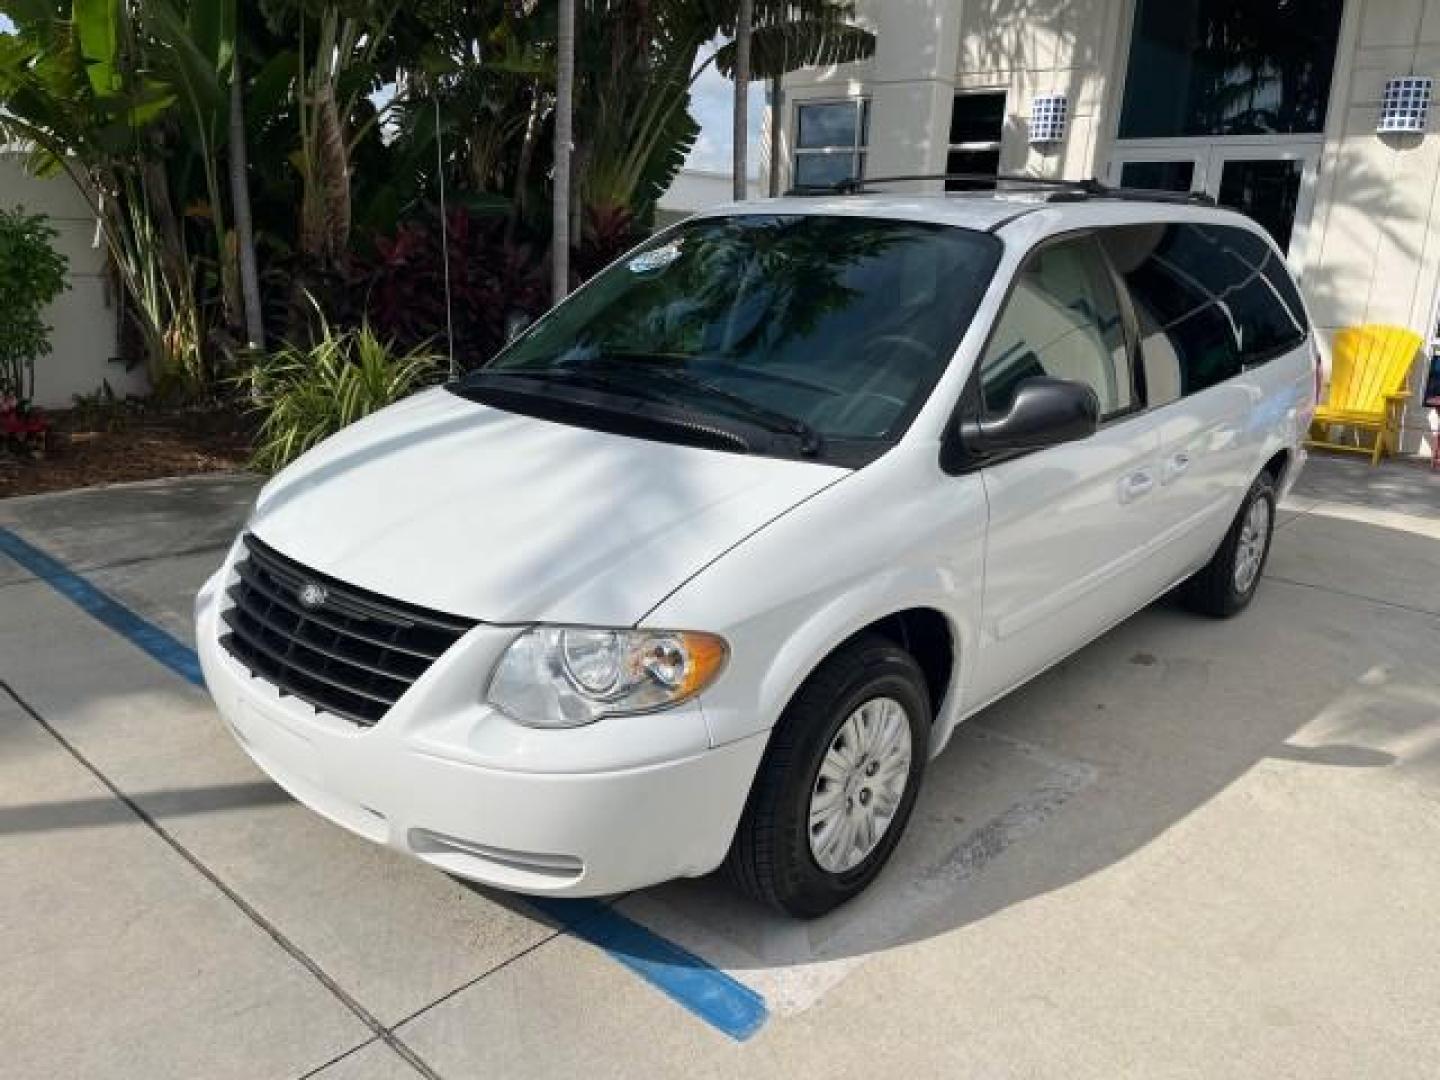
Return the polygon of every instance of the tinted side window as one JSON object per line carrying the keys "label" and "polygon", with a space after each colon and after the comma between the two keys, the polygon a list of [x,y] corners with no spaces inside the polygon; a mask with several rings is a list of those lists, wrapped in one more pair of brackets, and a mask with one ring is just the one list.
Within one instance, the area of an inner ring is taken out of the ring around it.
{"label": "tinted side window", "polygon": [[1299,344],[1307,334],[1302,307],[1285,265],[1265,241],[1245,230],[1222,226],[1155,224],[1108,229],[1103,241],[1133,298],[1141,334],[1142,355],[1149,405],[1162,405],[1188,394],[1200,392],[1238,374],[1244,366],[1263,362]]}
{"label": "tinted side window", "polygon": [[1229,298],[1240,331],[1242,358],[1247,365],[1263,363],[1300,345],[1308,334],[1307,322],[1298,292],[1283,259],[1262,237],[1242,229],[1223,226],[1201,226],[1198,230],[1214,243],[1218,258],[1236,266],[1239,280],[1232,286]]}
{"label": "tinted side window", "polygon": [[1112,416],[1134,407],[1135,397],[1124,327],[1112,280],[1094,239],[1087,238],[1048,246],[1031,256],[1020,272],[980,364],[981,388],[986,411],[995,414],[1007,411],[1020,384],[1031,377],[1046,376],[1077,381],[1093,386],[1099,397],[1103,416]]}
{"label": "tinted side window", "polygon": [[1150,405],[1159,405],[1208,388],[1238,374],[1242,367],[1237,335],[1230,311],[1219,298],[1226,284],[1214,274],[1212,246],[1192,227],[1159,224],[1124,227],[1106,231],[1104,242],[1133,299],[1139,325],[1145,381]]}

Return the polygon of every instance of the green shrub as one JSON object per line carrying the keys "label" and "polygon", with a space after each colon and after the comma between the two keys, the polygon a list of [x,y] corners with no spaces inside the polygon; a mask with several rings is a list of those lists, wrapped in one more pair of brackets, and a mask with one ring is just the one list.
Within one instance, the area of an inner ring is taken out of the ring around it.
{"label": "green shrub", "polygon": [[322,322],[319,341],[307,348],[288,345],[258,361],[241,380],[261,418],[253,461],[254,467],[267,472],[278,470],[333,433],[437,380],[441,372],[435,356],[422,348],[398,355],[367,326],[338,333]]}
{"label": "green shrub", "polygon": [[23,412],[34,394],[34,361],[52,352],[49,336],[52,328],[41,319],[42,309],[68,287],[65,279],[68,261],[52,247],[58,233],[44,215],[27,215],[22,208],[7,210],[0,208],[0,397],[13,396]]}

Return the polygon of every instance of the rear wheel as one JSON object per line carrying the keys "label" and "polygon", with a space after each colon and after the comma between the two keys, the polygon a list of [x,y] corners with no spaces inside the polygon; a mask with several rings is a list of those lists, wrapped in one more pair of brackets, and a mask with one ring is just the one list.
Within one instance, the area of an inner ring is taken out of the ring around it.
{"label": "rear wheel", "polygon": [[930,707],[924,676],[910,654],[879,635],[865,634],[848,643],[824,662],[797,693],[774,731],[726,863],[727,875],[749,895],[795,917],[814,917],[833,909],[863,891],[885,865],[904,830],[918,793],[928,746]]}
{"label": "rear wheel", "polygon": [[1274,481],[1269,473],[1262,473],[1252,487],[1233,524],[1210,563],[1181,587],[1181,600],[1192,610],[1214,617],[1227,617],[1238,613],[1248,605],[1256,592],[1268,555],[1273,535],[1276,510]]}

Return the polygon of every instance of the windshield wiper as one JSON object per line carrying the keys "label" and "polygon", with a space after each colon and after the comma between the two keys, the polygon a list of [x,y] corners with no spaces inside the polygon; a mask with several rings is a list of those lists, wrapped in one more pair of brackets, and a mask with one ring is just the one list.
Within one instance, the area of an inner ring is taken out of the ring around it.
{"label": "windshield wiper", "polygon": [[511,369],[479,368],[471,375],[487,379],[503,379],[562,384],[640,399],[651,403],[671,405],[678,404],[673,395],[659,392],[654,388],[636,384],[631,378],[616,378],[618,370],[588,364],[585,368],[555,367],[530,369],[518,368]]}
{"label": "windshield wiper", "polygon": [[632,389],[627,382],[609,377],[603,372],[592,372],[585,369],[562,367],[538,368],[534,369],[482,367],[470,373],[469,378],[526,380],[544,382],[568,383],[601,390],[620,389],[633,395]]}
{"label": "windshield wiper", "polygon": [[[490,386],[461,386],[453,391],[464,397],[486,401],[497,395],[506,401],[515,395],[539,403],[545,403],[547,414],[557,409],[563,411],[579,404],[587,410],[596,409],[598,414],[624,419],[620,427],[601,425],[596,429],[634,435],[639,430],[657,427],[702,439],[694,444],[747,453],[755,452],[753,446],[742,433],[705,422],[708,412],[686,408],[674,396],[631,386],[627,380],[608,377],[603,373],[556,368],[529,370],[478,369],[466,377],[467,382],[478,376]],[[554,395],[512,386],[526,381],[541,384],[551,383],[595,390],[665,407],[661,410],[632,411],[585,402],[565,394]]]}
{"label": "windshield wiper", "polygon": [[[485,378],[507,378],[561,383],[621,393],[657,403],[689,407],[686,402],[647,383],[653,376],[661,382],[699,392],[728,405],[748,420],[769,431],[797,438],[802,455],[809,457],[818,456],[823,450],[823,439],[819,432],[804,420],[759,404],[696,376],[652,362],[646,363],[644,354],[623,354],[629,359],[621,361],[613,354],[577,367],[517,368],[510,369],[482,368],[471,374]],[[633,361],[644,363],[641,371]]]}
{"label": "windshield wiper", "polygon": [[586,367],[599,373],[631,373],[631,360],[644,364],[644,377],[656,376],[662,381],[706,394],[731,406],[767,430],[796,437],[803,455],[810,457],[816,456],[823,451],[823,438],[814,427],[802,419],[760,404],[688,372],[667,366],[657,361],[648,361],[646,355],[625,353],[626,360],[620,360],[612,354]]}

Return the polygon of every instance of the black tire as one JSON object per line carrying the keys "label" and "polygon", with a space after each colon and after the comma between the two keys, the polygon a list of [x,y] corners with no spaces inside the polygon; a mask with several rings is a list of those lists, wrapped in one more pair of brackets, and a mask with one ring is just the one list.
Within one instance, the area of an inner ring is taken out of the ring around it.
{"label": "black tire", "polygon": [[[918,793],[928,751],[931,709],[924,675],[910,654],[882,636],[867,633],[856,637],[825,660],[795,694],[774,730],[725,864],[726,876],[746,894],[793,917],[810,918],[826,913],[862,892],[882,869],[902,835]],[[809,806],[822,762],[842,724],[865,702],[884,697],[901,704],[907,715],[911,744],[910,763],[899,805],[875,848],[857,865],[842,873],[831,873],[820,866],[812,852],[809,833]]]}
{"label": "black tire", "polygon": [[[1273,477],[1267,472],[1260,475],[1250,490],[1231,527],[1212,559],[1205,567],[1181,586],[1180,597],[1186,607],[1198,613],[1217,618],[1226,618],[1239,613],[1250,603],[1260,583],[1273,539],[1276,514],[1276,499]],[[1267,522],[1259,564],[1248,586],[1242,589],[1236,586],[1236,569],[1246,522],[1257,503],[1263,503],[1267,509]]]}

